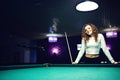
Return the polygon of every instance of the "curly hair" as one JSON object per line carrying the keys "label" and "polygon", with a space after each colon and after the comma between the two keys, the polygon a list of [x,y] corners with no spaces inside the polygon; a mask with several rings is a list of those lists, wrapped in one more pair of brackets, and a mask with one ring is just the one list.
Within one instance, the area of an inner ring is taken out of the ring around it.
{"label": "curly hair", "polygon": [[82,35],[81,36],[84,40],[85,38],[85,44],[89,39],[91,37],[84,32],[86,31],[85,28],[87,25],[91,26],[93,34],[92,32],[93,37],[94,36],[96,43],[98,40],[97,41],[98,34],[98,30],[96,26],[94,24],[88,23],[89,24],[85,24],[82,29]]}

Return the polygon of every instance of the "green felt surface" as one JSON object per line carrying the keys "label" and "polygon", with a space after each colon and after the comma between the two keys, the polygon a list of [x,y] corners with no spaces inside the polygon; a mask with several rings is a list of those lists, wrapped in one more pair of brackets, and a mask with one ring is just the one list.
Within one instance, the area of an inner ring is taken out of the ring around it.
{"label": "green felt surface", "polygon": [[57,67],[57,65],[53,65],[52,67],[52,65],[49,67],[43,66],[43,67],[23,68],[16,69],[6,70],[1,70],[0,73],[0,80],[119,80],[120,78],[120,67],[93,67],[84,66],[82,67],[75,67],[73,66],[69,67],[70,65],[69,66],[67,65],[68,66],[62,65],[63,66],[58,65]]}

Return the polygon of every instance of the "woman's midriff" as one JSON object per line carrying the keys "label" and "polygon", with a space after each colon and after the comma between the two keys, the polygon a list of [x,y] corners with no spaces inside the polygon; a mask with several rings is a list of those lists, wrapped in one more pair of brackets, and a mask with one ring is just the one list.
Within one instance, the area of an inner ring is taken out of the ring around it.
{"label": "woman's midriff", "polygon": [[99,54],[85,54],[85,57],[90,58],[98,58],[99,56]]}

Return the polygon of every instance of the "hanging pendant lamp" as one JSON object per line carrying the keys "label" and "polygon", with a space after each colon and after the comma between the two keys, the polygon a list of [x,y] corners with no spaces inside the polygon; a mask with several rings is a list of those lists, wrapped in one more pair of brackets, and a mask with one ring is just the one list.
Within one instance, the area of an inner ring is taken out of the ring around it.
{"label": "hanging pendant lamp", "polygon": [[95,10],[99,7],[97,3],[92,1],[86,0],[86,1],[79,3],[76,7],[77,10],[80,11],[85,11],[83,12],[87,11],[91,11]]}

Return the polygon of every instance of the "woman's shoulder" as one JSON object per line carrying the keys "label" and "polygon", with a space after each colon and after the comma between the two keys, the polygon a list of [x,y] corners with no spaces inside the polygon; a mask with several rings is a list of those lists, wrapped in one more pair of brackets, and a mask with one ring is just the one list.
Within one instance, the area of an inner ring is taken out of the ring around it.
{"label": "woman's shoulder", "polygon": [[102,33],[98,33],[98,37],[100,38],[104,38],[103,34]]}
{"label": "woman's shoulder", "polygon": [[98,36],[103,36],[103,34],[102,33],[98,33]]}

